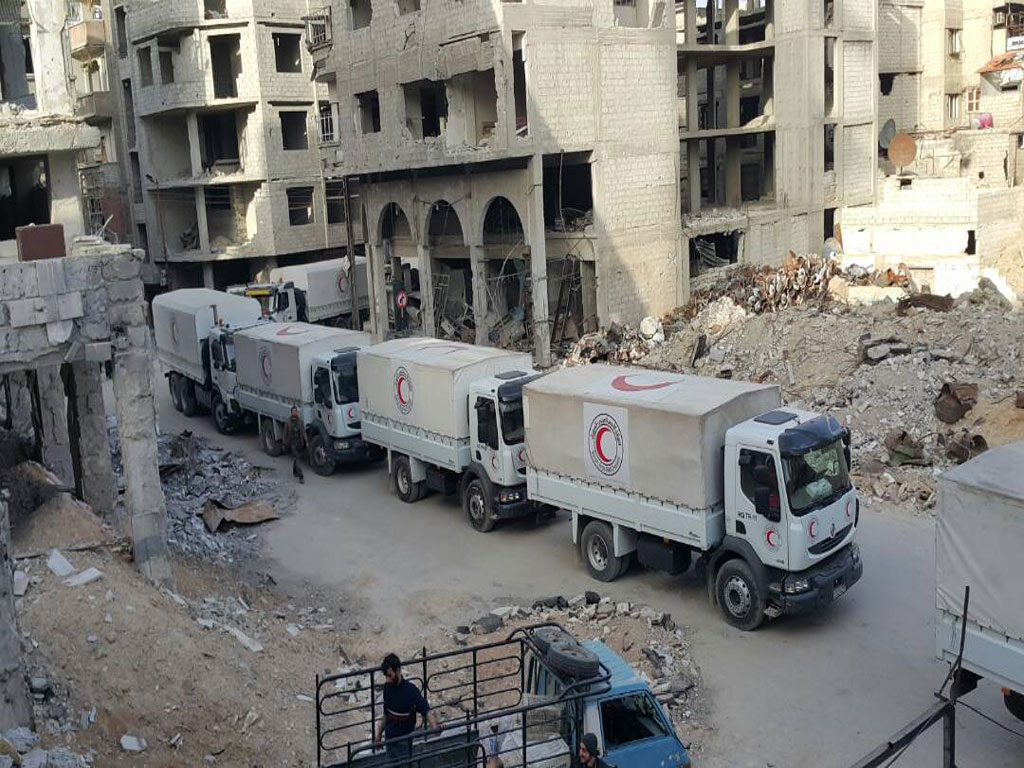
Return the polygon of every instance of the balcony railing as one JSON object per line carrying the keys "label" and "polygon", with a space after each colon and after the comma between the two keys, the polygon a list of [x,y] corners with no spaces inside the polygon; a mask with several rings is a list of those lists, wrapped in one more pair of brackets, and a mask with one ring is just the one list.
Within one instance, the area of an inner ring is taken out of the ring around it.
{"label": "balcony railing", "polygon": [[331,18],[331,7],[327,6],[304,17],[306,24],[306,40],[307,46],[310,50],[331,45],[333,37]]}
{"label": "balcony railing", "polygon": [[333,105],[322,107],[318,115],[319,135],[319,140],[321,144],[330,144],[337,142],[337,135],[335,131],[335,125]]}
{"label": "balcony railing", "polygon": [[106,38],[106,32],[103,20],[83,20],[73,25],[68,28],[69,47],[71,56],[77,60],[86,61],[97,58],[103,54]]}

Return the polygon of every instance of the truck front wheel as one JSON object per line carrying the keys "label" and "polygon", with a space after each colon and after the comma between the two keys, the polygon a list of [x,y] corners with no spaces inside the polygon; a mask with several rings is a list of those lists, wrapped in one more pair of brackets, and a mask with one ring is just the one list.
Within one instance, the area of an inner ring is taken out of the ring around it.
{"label": "truck front wheel", "polygon": [[215,395],[212,406],[212,414],[215,425],[219,433],[224,434],[230,434],[233,430],[233,426],[229,410],[227,406],[220,396]]}
{"label": "truck front wheel", "polygon": [[180,412],[184,409],[181,396],[181,377],[175,373],[171,373],[168,377],[168,386],[174,409]]}
{"label": "truck front wheel", "polygon": [[193,381],[183,377],[179,388],[183,414],[187,417],[194,417],[198,412],[198,404],[196,398]]}
{"label": "truck front wheel", "polygon": [[715,583],[717,600],[726,621],[733,626],[744,631],[754,630],[762,623],[764,616],[764,604],[750,567],[742,559],[734,559],[726,562],[718,572]]}
{"label": "truck front wheel", "polygon": [[318,474],[322,476],[330,476],[335,471],[336,463],[331,444],[320,434],[314,434],[310,442],[309,451],[310,460],[314,470]]}
{"label": "truck front wheel", "polygon": [[272,420],[268,418],[266,419],[261,419],[260,428],[260,432],[261,442],[264,452],[271,457],[279,457],[283,452],[283,446],[280,440],[277,439],[274,432],[274,424]]}
{"label": "truck front wheel", "polygon": [[624,569],[626,558],[614,556],[613,535],[611,527],[606,523],[599,521],[592,521],[584,529],[581,541],[581,550],[584,562],[588,571],[593,578],[603,582],[610,582],[617,578]]}
{"label": "truck front wheel", "polygon": [[464,507],[472,527],[479,532],[489,532],[494,529],[496,523],[491,506],[488,500],[485,486],[481,479],[477,478],[472,480],[467,484],[464,494]]}
{"label": "truck front wheel", "polygon": [[404,503],[412,503],[421,498],[423,482],[413,482],[408,458],[400,456],[394,460],[393,469],[393,476],[395,488],[398,496]]}

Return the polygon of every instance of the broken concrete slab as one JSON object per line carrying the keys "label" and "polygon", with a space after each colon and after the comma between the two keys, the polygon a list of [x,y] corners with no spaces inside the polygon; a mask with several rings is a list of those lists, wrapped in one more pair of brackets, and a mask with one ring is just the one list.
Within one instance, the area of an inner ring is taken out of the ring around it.
{"label": "broken concrete slab", "polygon": [[254,653],[258,653],[263,650],[263,646],[257,641],[236,628],[228,625],[223,625],[223,630],[230,634],[242,645]]}
{"label": "broken concrete slab", "polygon": [[77,572],[74,566],[66,559],[58,549],[53,549],[50,554],[45,564],[53,574],[61,578],[66,578],[71,576]]}
{"label": "broken concrete slab", "polygon": [[204,505],[202,513],[203,520],[208,530],[212,533],[216,533],[224,523],[232,523],[242,525],[253,525],[279,518],[273,506],[265,501],[255,501],[235,506],[230,506],[219,500],[209,498]]}
{"label": "broken concrete slab", "polygon": [[29,580],[25,571],[19,570],[15,570],[13,577],[13,590],[15,597],[23,597],[27,592],[29,584]]}
{"label": "broken concrete slab", "polygon": [[75,587],[84,586],[103,578],[103,573],[94,567],[91,567],[69,578],[65,579],[64,584],[70,587]]}
{"label": "broken concrete slab", "polygon": [[123,734],[120,740],[121,749],[127,752],[141,752],[145,750],[147,745],[144,739],[128,734]]}

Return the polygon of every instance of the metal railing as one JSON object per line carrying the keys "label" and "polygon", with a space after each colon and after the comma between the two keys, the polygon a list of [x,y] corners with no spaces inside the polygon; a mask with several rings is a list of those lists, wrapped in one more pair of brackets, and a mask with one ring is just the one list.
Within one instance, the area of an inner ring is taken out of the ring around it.
{"label": "metal railing", "polygon": [[337,135],[335,131],[335,126],[333,105],[321,108],[318,115],[319,137],[320,143],[325,144],[333,143],[337,141]]}
{"label": "metal railing", "polygon": [[331,7],[327,6],[305,17],[306,27],[306,38],[307,46],[311,49],[332,44],[333,34],[331,20]]}

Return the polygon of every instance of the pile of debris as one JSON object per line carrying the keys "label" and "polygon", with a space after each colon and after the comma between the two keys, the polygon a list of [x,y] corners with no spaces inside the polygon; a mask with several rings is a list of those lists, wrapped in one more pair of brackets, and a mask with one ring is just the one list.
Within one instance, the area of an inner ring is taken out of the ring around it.
{"label": "pile of debris", "polygon": [[55,747],[47,750],[40,747],[40,736],[29,728],[21,727],[7,730],[0,739],[0,766],[28,768],[87,768],[93,764],[94,756],[91,752],[85,756],[75,753],[64,747]]}
{"label": "pile of debris", "polygon": [[639,362],[665,341],[665,332],[661,321],[652,317],[648,317],[641,321],[639,331],[614,322],[605,330],[585,334],[574,344],[565,361],[566,365],[579,365],[601,362],[616,364],[633,364]]}
{"label": "pile of debris", "polygon": [[[286,487],[272,474],[273,470],[251,464],[242,455],[213,446],[202,438],[186,430],[178,435],[159,434],[158,439],[158,464],[168,512],[168,542],[183,554],[230,563],[255,553],[256,534],[239,527],[276,519],[296,502],[294,488]],[[123,474],[115,424],[108,429],[114,469],[119,485],[123,486]]]}

